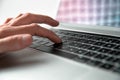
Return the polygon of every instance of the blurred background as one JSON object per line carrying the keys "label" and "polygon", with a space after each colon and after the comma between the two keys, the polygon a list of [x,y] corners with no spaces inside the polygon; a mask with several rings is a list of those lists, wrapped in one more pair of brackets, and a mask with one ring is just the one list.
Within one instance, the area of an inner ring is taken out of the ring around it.
{"label": "blurred background", "polygon": [[82,24],[98,25],[107,26],[120,27],[120,0],[0,0],[0,23],[3,23],[6,18],[8,17],[12,17],[16,16],[20,13],[24,13],[29,12],[38,14],[42,14],[50,16],[56,19],[61,22],[77,23]]}
{"label": "blurred background", "polygon": [[58,10],[59,2],[61,0],[0,0],[0,24],[2,24],[5,20],[6,18],[10,17],[14,17],[21,13],[25,13],[27,12],[39,14],[42,14],[50,16],[54,18],[56,18],[57,10]]}
{"label": "blurred background", "polygon": [[106,26],[120,27],[120,0],[61,0],[60,6],[58,12],[57,16],[57,20],[64,22],[76,23],[83,24],[97,25]]}

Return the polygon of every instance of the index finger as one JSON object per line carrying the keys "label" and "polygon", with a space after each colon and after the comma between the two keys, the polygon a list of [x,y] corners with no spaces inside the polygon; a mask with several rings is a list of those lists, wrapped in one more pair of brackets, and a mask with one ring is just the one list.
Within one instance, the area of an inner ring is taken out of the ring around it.
{"label": "index finger", "polygon": [[40,26],[36,24],[31,24],[27,25],[23,25],[18,27],[10,27],[12,28],[3,29],[1,32],[0,37],[3,38],[7,36],[15,35],[20,34],[29,34],[38,36],[50,39],[52,42],[57,43],[61,43],[62,41],[55,33],[50,30],[47,29]]}
{"label": "index finger", "polygon": [[11,24],[12,25],[16,26],[21,25],[25,25],[33,23],[44,23],[52,26],[56,26],[60,23],[59,22],[52,18],[48,16],[36,14],[35,14],[28,13],[24,14],[21,16],[15,19]]}

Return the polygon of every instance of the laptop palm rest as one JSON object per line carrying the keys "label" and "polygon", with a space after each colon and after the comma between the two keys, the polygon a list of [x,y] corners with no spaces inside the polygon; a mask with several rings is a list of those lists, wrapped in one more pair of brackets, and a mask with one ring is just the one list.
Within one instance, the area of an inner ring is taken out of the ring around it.
{"label": "laptop palm rest", "polygon": [[77,65],[72,64],[63,59],[60,58],[62,57],[57,57],[57,56],[41,52],[35,51],[37,50],[29,49],[25,49],[23,50],[18,52],[7,54],[6,56],[2,56],[0,61],[0,71],[1,71],[0,75],[0,79],[5,80],[36,80],[74,80],[83,75],[89,71],[90,70],[83,67],[81,67]]}

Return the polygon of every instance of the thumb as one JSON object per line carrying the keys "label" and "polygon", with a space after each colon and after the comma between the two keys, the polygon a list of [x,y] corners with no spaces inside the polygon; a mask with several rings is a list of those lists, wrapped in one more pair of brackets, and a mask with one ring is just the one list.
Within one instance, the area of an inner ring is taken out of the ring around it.
{"label": "thumb", "polygon": [[32,36],[29,34],[20,34],[22,35],[17,35],[11,36],[1,39],[0,40],[0,53],[11,51],[14,51],[22,49],[28,46],[32,43]]}

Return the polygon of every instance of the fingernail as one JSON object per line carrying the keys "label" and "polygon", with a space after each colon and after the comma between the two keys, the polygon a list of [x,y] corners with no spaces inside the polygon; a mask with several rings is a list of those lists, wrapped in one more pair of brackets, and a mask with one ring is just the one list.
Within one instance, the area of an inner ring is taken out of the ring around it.
{"label": "fingernail", "polygon": [[31,35],[27,34],[24,34],[22,37],[23,43],[26,47],[27,46],[31,44],[32,43],[32,39]]}

